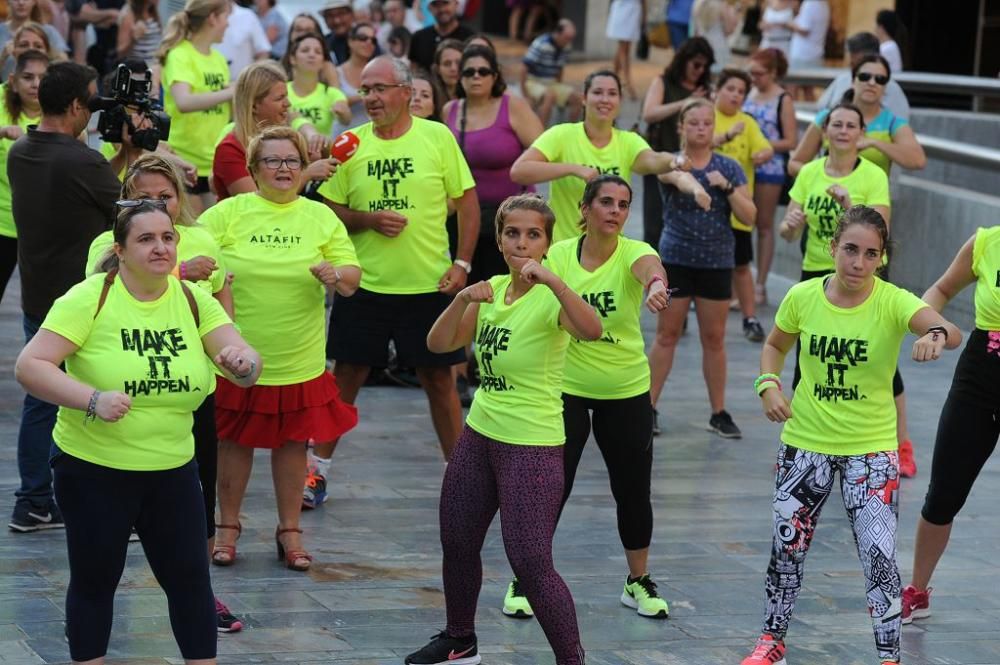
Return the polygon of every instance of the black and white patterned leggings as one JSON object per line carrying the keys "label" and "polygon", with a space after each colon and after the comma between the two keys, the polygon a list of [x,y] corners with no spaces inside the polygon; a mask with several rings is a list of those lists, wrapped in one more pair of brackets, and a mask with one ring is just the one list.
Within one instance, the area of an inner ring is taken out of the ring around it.
{"label": "black and white patterned leggings", "polygon": [[765,581],[766,605],[763,632],[783,640],[803,579],[804,562],[822,509],[830,495],[838,472],[845,506],[866,580],[867,598],[879,658],[884,661],[898,661],[901,624],[901,585],[896,559],[896,541],[899,481],[897,452],[889,451],[849,456],[837,456],[805,451],[783,444],[778,452],[776,482],[773,504],[774,526],[772,553]]}

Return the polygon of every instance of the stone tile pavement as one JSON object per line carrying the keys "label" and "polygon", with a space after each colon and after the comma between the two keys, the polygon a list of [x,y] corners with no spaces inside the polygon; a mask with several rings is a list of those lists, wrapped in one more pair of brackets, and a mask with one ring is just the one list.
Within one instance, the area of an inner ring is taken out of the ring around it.
{"label": "stone tile pavement", "polygon": [[[673,374],[659,405],[665,431],[656,441],[653,494],[656,521],[650,566],[672,608],[669,621],[647,621],[618,604],[625,569],[605,470],[594,445],[587,450],[556,540],[554,556],[576,599],[582,636],[590,665],[732,665],[741,661],[758,632],[763,601],[762,581],[770,540],[770,499],[778,428],[765,420],[751,391],[760,347],[744,340],[734,313],[729,324],[729,409],[744,433],[742,441],[724,441],[705,431],[709,413],[701,375],[696,321],[681,344]],[[436,509],[443,468],[421,391],[401,388],[364,389],[359,402],[362,420],[337,451],[329,504],[303,517],[307,545],[316,559],[309,574],[289,572],[277,563],[272,538],[276,516],[267,458],[259,456],[246,503],[237,566],[212,569],[216,593],[249,624],[242,633],[219,638],[219,663],[394,665],[444,625]],[[1000,490],[997,465],[990,462],[957,523],[952,544],[935,577],[934,616],[903,630],[903,661],[909,665],[1000,665],[1000,596],[996,591],[1000,545],[994,499]],[[788,639],[788,663],[854,665],[877,663],[864,600],[864,585],[849,528],[836,497],[826,511],[810,556],[806,581]],[[63,638],[64,598],[68,577],[63,533],[24,534],[0,531],[0,664],[67,663],[68,651]],[[109,662],[148,665],[181,662],[170,632],[165,601],[148,569],[139,544],[133,544],[117,598]],[[554,662],[537,622],[506,619],[499,609],[510,572],[496,525],[486,540],[478,630],[484,662],[490,665],[550,665]],[[934,430],[957,354],[931,366],[917,366],[907,359],[908,342],[901,358],[920,473],[902,484],[899,558],[905,580],[910,566],[914,525],[927,483]],[[17,482],[15,446],[21,394],[11,375],[22,337],[15,281],[0,308],[0,502],[9,512]],[[773,300],[788,285],[774,278],[771,287]],[[655,321],[647,315],[643,325],[650,335]],[[632,219],[630,233],[636,236],[640,220]],[[761,312],[768,326],[775,309]]]}

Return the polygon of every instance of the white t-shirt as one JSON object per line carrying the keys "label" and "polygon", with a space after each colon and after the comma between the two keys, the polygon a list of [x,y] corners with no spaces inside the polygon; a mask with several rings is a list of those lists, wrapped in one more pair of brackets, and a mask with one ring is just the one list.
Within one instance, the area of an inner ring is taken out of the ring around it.
{"label": "white t-shirt", "polygon": [[792,37],[788,56],[791,63],[810,63],[821,64],[824,55],[826,34],[830,21],[830,8],[826,0],[805,0],[801,5],[794,22],[799,28],[808,30],[808,34],[804,35],[795,32]]}
{"label": "white t-shirt", "polygon": [[228,21],[228,25],[221,43],[215,47],[223,54],[229,64],[232,81],[235,81],[242,70],[254,62],[258,53],[270,54],[271,44],[255,12],[234,3]]}
{"label": "white t-shirt", "polygon": [[891,74],[896,74],[903,71],[903,66],[901,52],[897,42],[893,40],[889,40],[880,44],[880,53],[888,62],[890,66],[890,70]]}

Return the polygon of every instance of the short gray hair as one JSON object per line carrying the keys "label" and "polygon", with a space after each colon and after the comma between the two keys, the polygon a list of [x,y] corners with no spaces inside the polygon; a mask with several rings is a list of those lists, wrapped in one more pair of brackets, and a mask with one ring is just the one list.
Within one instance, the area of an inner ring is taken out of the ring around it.
{"label": "short gray hair", "polygon": [[390,63],[393,69],[395,82],[412,86],[412,75],[410,67],[404,60],[388,55],[381,55],[372,59],[365,67],[366,69],[375,64],[381,62],[386,62]]}

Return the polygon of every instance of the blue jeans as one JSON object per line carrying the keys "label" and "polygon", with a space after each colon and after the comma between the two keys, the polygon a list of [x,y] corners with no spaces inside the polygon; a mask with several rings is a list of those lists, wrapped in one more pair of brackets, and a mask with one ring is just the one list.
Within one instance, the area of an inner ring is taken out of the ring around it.
{"label": "blue jeans", "polygon": [[[17,445],[17,459],[21,485],[15,493],[17,504],[28,502],[34,507],[44,510],[50,505],[53,499],[52,476],[49,461],[54,444],[52,436],[57,414],[58,407],[26,394],[24,400]],[[41,325],[42,321],[24,313],[23,322],[26,343],[32,339]]]}
{"label": "blue jeans", "polygon": [[668,22],[668,28],[671,45],[675,52],[679,49],[682,44],[689,38],[689,24],[685,24],[673,22]]}

